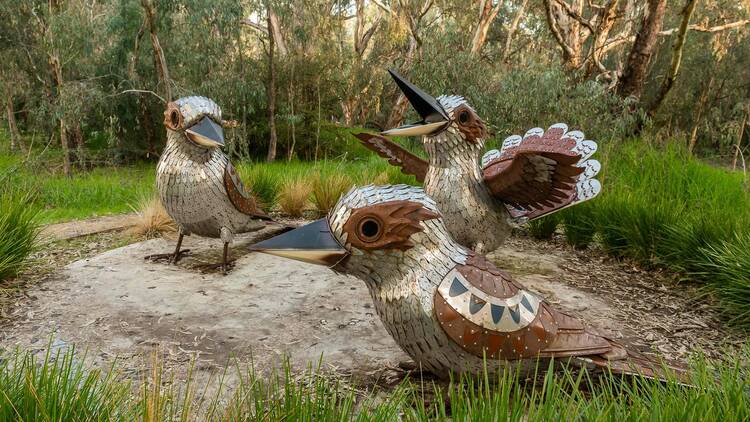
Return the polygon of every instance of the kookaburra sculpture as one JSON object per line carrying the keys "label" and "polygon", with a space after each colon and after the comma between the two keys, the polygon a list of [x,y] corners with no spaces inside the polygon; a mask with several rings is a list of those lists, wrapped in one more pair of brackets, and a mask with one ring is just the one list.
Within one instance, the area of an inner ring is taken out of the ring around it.
{"label": "kookaburra sculpture", "polygon": [[167,259],[173,263],[178,261],[187,250],[180,250],[184,236],[192,234],[213,238],[220,238],[224,242],[223,259],[221,263],[211,267],[220,267],[226,274],[228,263],[228,247],[235,234],[259,230],[265,226],[263,220],[270,220],[257,204],[254,198],[245,190],[237,172],[221,149],[224,144],[221,110],[216,103],[205,97],[192,96],[176,100],[167,105],[164,124],[167,131],[167,145],[157,165],[157,188],[162,204],[180,229],[175,251],[170,254],[150,255],[149,259]]}
{"label": "kookaburra sculpture", "polygon": [[377,311],[385,327],[401,348],[423,368],[443,377],[452,372],[482,374],[485,357],[488,370],[495,372],[506,366],[520,366],[520,370],[533,370],[539,358],[565,358],[581,365],[608,368],[616,372],[662,377],[661,366],[629,351],[619,344],[589,330],[574,316],[557,310],[549,303],[527,289],[482,256],[464,247],[453,239],[435,202],[420,188],[404,185],[354,188],[342,197],[327,217],[251,246],[252,250],[322,265],[363,280],[369,289]]}
{"label": "kookaburra sculpture", "polygon": [[569,131],[565,124],[552,125],[547,131],[537,128],[531,129],[523,136],[512,136],[505,139],[500,150],[490,150],[480,158],[488,133],[487,127],[464,98],[457,96],[441,96],[435,99],[391,70],[391,75],[422,120],[415,124],[406,125],[385,131],[382,135],[421,136],[430,161],[424,160],[382,136],[363,133],[356,135],[363,144],[422,182],[427,193],[437,202],[449,231],[459,243],[481,253],[492,251],[502,244],[510,231],[512,223],[520,223],[540,217],[592,198],[600,192],[601,185],[594,177],[600,170],[599,162],[590,158],[597,148],[596,142],[585,140],[581,131]]}

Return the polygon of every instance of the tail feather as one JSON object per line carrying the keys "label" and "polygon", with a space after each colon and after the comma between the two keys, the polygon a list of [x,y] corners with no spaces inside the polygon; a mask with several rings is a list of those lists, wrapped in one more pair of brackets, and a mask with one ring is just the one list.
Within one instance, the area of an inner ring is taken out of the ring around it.
{"label": "tail feather", "polygon": [[686,368],[675,364],[664,361],[657,361],[625,347],[617,342],[607,339],[613,348],[608,352],[600,354],[580,356],[574,358],[573,363],[578,362],[581,366],[598,368],[610,371],[611,373],[616,374],[635,376],[640,376],[665,382],[676,381],[682,384],[690,385],[688,373]]}

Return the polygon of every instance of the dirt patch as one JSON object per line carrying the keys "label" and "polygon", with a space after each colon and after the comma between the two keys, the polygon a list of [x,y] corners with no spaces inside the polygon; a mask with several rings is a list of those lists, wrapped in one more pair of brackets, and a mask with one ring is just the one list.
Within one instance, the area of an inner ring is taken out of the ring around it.
{"label": "dirt patch", "polygon": [[[408,360],[381,325],[363,282],[322,268],[266,255],[249,253],[246,246],[276,229],[270,228],[262,232],[240,236],[230,251],[236,267],[226,276],[200,273],[197,266],[220,259],[221,241],[188,236],[183,244],[193,252],[176,266],[144,261],[144,256],[173,250],[174,240],[158,239],[140,242],[79,259],[31,286],[10,310],[0,328],[0,346],[6,348],[21,347],[42,353],[52,337],[52,348],[62,348],[72,344],[88,351],[88,358],[97,364],[107,364],[117,356],[126,374],[138,374],[144,369],[144,357],[159,350],[167,369],[185,370],[191,360],[200,372],[213,373],[234,358],[263,370],[279,366],[286,355],[293,367],[303,368],[323,357],[323,367],[342,373],[350,373],[367,378],[394,377],[396,365]],[[613,260],[598,251],[576,251],[558,242],[538,242],[526,237],[516,237],[488,257],[509,270],[524,284],[544,296],[549,302],[572,311],[603,332],[647,353],[658,352],[673,360],[684,361],[690,352],[699,348],[710,356],[720,356],[724,348],[741,344],[746,339],[724,328],[707,302],[694,300],[689,287],[675,283],[665,274],[644,271]]]}
{"label": "dirt patch", "polygon": [[69,239],[103,233],[122,230],[131,227],[134,223],[135,214],[121,214],[117,215],[105,216],[90,219],[73,221],[47,225],[42,230],[40,237],[43,241],[48,239],[53,241]]}

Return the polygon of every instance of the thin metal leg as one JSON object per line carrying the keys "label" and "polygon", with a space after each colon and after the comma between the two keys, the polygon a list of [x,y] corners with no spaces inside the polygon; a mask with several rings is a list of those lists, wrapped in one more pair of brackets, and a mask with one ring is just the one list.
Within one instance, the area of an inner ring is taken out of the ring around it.
{"label": "thin metal leg", "polygon": [[229,244],[230,243],[226,242],[224,243],[223,256],[222,269],[224,274],[226,275],[227,273],[228,259],[228,250]]}

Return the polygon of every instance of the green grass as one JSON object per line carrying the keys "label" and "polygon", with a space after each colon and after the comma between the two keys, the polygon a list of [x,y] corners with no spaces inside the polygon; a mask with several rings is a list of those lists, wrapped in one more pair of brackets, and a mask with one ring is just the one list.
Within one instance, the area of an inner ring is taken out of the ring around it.
{"label": "green grass", "polygon": [[[359,386],[350,378],[326,374],[311,366],[301,373],[291,371],[287,362],[278,370],[264,376],[240,364],[227,368],[223,374],[198,386],[190,368],[184,382],[164,371],[156,357],[139,381],[125,382],[114,364],[105,371],[88,368],[74,349],[48,354],[40,361],[23,352],[7,353],[0,362],[0,420],[139,420],[150,421],[173,420],[204,420],[331,421],[335,420],[380,421],[459,421],[636,420],[671,421],[675,420],[740,421],[750,419],[750,383],[747,366],[750,355],[746,349],[721,361],[711,361],[698,357],[694,360],[690,374],[691,387],[669,382],[558,369],[542,364],[530,378],[508,369],[498,375],[473,378],[462,376],[445,383],[426,380],[420,376],[405,380],[395,387]],[[238,381],[232,389],[223,381],[231,375]]]}
{"label": "green grass", "polygon": [[750,329],[750,255],[748,251],[750,232],[750,195],[742,174],[711,166],[692,157],[682,148],[674,145],[663,149],[653,148],[642,142],[633,141],[605,149],[602,158],[604,172],[601,177],[603,188],[601,196],[583,205],[570,208],[562,212],[569,243],[576,245],[585,244],[593,231],[597,234],[605,250],[614,255],[635,260],[645,267],[663,267],[682,274],[685,279],[704,283],[720,302],[719,308],[729,322],[742,329]]}
{"label": "green grass", "polygon": [[33,205],[33,198],[30,194],[12,190],[0,192],[0,281],[15,276],[24,266],[27,258],[36,247],[36,240],[39,230],[38,208]]}

